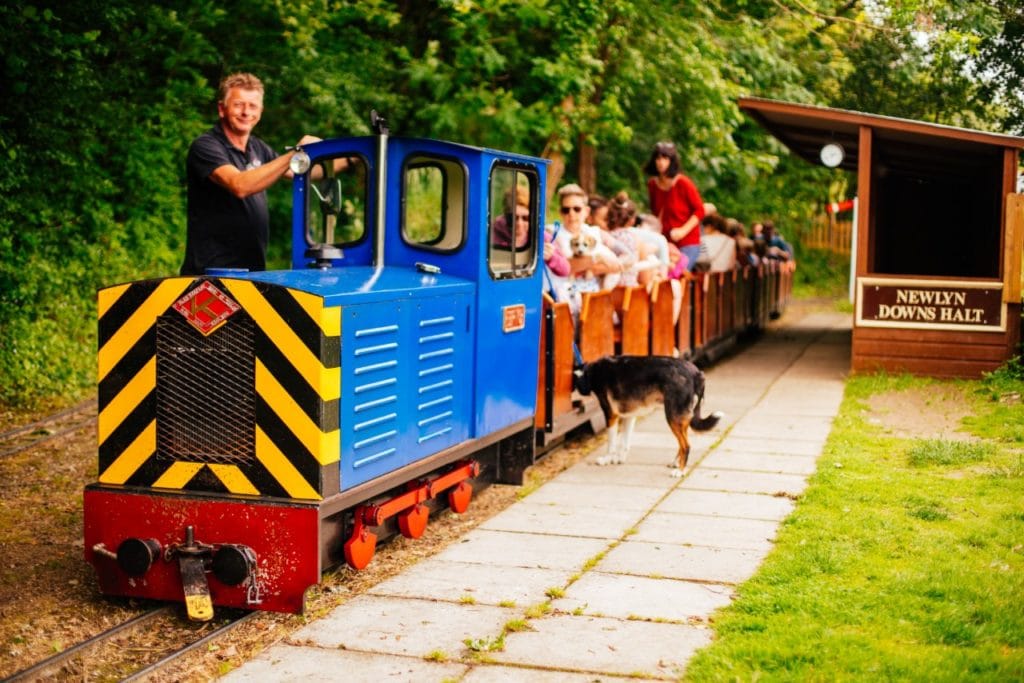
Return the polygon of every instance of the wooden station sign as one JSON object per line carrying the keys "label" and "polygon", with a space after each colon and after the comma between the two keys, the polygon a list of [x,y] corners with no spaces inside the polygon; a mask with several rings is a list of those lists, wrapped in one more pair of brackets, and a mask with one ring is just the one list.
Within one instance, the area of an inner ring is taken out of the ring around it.
{"label": "wooden station sign", "polygon": [[1006,307],[1002,300],[1002,282],[991,282],[860,277],[858,281],[856,325],[866,327],[1000,332],[1006,330]]}

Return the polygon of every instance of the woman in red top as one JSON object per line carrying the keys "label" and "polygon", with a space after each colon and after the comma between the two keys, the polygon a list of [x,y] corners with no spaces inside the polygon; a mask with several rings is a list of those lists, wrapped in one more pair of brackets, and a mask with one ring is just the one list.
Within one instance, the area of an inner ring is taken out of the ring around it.
{"label": "woman in red top", "polygon": [[700,223],[704,216],[703,202],[693,181],[679,171],[680,164],[675,145],[671,142],[657,142],[651,156],[643,170],[649,175],[648,188],[651,211],[658,216],[662,224],[662,231],[666,238],[677,246],[687,256],[690,269],[696,264],[700,249]]}

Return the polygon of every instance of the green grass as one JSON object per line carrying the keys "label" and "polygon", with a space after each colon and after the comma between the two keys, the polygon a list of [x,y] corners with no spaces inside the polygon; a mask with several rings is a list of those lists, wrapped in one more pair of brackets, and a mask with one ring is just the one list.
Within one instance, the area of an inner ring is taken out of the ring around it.
{"label": "green grass", "polygon": [[779,531],[776,546],[756,576],[738,588],[738,600],[714,615],[715,642],[695,656],[686,675],[688,680],[910,681],[1023,680],[1024,672],[1024,469],[1018,437],[1024,406],[993,401],[991,396],[1021,391],[1024,381],[1012,377],[966,384],[971,401],[963,425],[984,441],[972,443],[886,437],[861,417],[872,393],[908,388],[929,381],[903,377],[871,376],[850,379],[842,407],[811,484]]}
{"label": "green grass", "polygon": [[847,295],[849,283],[849,257],[824,250],[805,248],[795,244],[797,250],[796,257],[797,266],[794,275],[794,296],[798,298],[815,297],[841,298]]}
{"label": "green grass", "polygon": [[908,463],[914,467],[960,465],[989,460],[995,453],[994,445],[990,443],[976,443],[938,439],[916,440],[908,450]]}

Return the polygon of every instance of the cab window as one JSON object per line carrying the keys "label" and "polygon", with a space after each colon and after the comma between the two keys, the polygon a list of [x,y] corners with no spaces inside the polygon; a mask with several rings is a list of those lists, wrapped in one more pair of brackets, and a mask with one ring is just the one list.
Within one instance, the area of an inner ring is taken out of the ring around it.
{"label": "cab window", "polygon": [[410,244],[438,251],[451,251],[459,247],[464,241],[466,216],[466,171],[458,161],[422,155],[412,155],[406,162],[403,177],[403,208],[402,231],[403,239]]}
{"label": "cab window", "polygon": [[536,262],[538,226],[538,180],[534,169],[502,165],[496,165],[491,173],[489,204],[489,265],[492,276],[499,278],[521,277],[532,274]]}
{"label": "cab window", "polygon": [[307,183],[306,212],[306,240],[308,245],[332,245],[342,247],[360,241],[366,235],[367,179],[367,163],[361,156],[343,154],[318,159],[309,171]]}

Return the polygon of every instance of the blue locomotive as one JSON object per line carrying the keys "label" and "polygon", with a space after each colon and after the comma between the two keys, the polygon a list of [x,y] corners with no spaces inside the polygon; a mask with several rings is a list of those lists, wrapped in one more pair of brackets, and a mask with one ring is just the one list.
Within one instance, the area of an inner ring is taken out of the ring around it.
{"label": "blue locomotive", "polygon": [[[307,147],[295,159],[292,269],[274,272],[211,271],[202,277],[176,277],[113,286],[99,292],[99,477],[85,492],[85,555],[96,568],[103,593],[187,602],[191,618],[209,619],[213,605],[300,612],[305,589],[319,581],[322,570],[343,560],[360,569],[372,557],[378,528],[391,521],[408,537],[422,534],[432,502],[464,511],[475,479],[517,482],[533,460],[541,299],[540,219],[544,214],[546,160],[433,140],[389,138],[383,128],[377,136],[326,140]],[[515,197],[527,198],[529,234],[511,240]]]}
{"label": "blue locomotive", "polygon": [[392,138],[381,124],[376,136],[322,140],[293,157],[292,268],[274,272],[211,271],[200,277],[175,277],[109,286],[98,293],[98,480],[84,490],[85,558],[96,570],[103,594],[185,602],[191,619],[211,619],[214,606],[301,612],[306,591],[332,565],[366,567],[383,532],[420,537],[433,509],[466,510],[475,487],[490,482],[519,483],[538,453],[581,426],[597,431],[605,426],[597,402],[572,393],[573,364],[612,353],[667,354],[712,358],[744,331],[758,328],[786,305],[792,270],[772,264],[725,273],[696,275],[679,283],[585,294],[578,317],[543,293],[543,219],[547,161],[540,158],[432,140]]}

